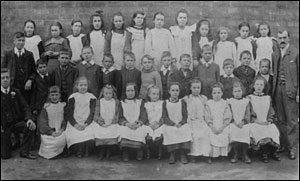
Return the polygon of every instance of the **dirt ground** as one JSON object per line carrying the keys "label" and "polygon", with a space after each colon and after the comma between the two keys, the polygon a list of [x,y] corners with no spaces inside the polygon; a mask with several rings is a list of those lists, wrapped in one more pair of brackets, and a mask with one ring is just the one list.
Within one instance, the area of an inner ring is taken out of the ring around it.
{"label": "dirt ground", "polygon": [[65,158],[60,158],[53,160],[47,160],[40,157],[36,160],[31,160],[20,158],[17,151],[14,151],[13,158],[6,160],[1,160],[1,180],[13,179],[42,180],[54,179],[52,180],[63,179],[95,180],[110,179],[116,180],[123,179],[154,179],[172,180],[183,179],[190,179],[194,180],[207,179],[209,180],[214,179],[225,180],[229,179],[238,180],[252,180],[256,179],[267,180],[285,180],[290,179],[299,180],[299,156],[294,160],[289,160],[285,153],[280,154],[283,161],[279,162],[272,160],[266,164],[260,161],[257,155],[252,159],[253,163],[249,165],[240,161],[235,164],[231,164],[228,159],[214,159],[212,164],[208,164],[204,161],[200,160],[196,163],[183,164],[178,161],[173,165],[168,165],[168,159],[158,160],[154,159],[141,161],[140,162],[133,159],[126,163],[122,162],[120,156],[114,156],[108,161],[98,161],[96,154],[85,158],[79,158],[72,156]]}

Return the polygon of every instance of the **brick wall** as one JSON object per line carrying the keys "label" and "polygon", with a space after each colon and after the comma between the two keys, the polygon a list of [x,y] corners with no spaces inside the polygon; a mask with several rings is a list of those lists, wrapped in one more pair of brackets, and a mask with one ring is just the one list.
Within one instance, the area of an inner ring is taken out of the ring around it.
{"label": "brick wall", "polygon": [[265,21],[270,24],[272,32],[272,36],[276,36],[279,25],[280,26],[288,27],[290,31],[292,39],[292,43],[299,48],[299,1],[276,1],[272,2],[268,1],[233,1],[229,2],[217,1],[208,2],[204,1],[156,1],[158,2],[136,1],[125,2],[119,1],[58,1],[1,1],[1,58],[4,51],[13,47],[12,42],[12,36],[15,31],[22,31],[24,21],[28,19],[32,19],[36,22],[37,28],[36,33],[41,35],[43,41],[49,37],[49,26],[54,21],[58,21],[62,23],[65,36],[71,34],[71,20],[74,18],[80,18],[84,23],[84,33],[89,32],[89,19],[90,15],[100,8],[104,10],[106,28],[110,27],[112,18],[112,14],[119,11],[123,13],[126,19],[125,22],[128,26],[132,15],[137,10],[143,10],[146,14],[146,19],[148,27],[152,28],[154,26],[152,20],[154,12],[161,11],[165,13],[165,27],[175,24],[175,16],[177,11],[181,8],[187,9],[190,15],[189,20],[189,24],[194,23],[203,18],[207,18],[211,21],[213,35],[218,27],[222,25],[228,26],[231,30],[230,37],[234,37],[238,35],[237,28],[238,24],[243,21],[248,21],[251,25],[253,35],[255,24],[261,21]]}

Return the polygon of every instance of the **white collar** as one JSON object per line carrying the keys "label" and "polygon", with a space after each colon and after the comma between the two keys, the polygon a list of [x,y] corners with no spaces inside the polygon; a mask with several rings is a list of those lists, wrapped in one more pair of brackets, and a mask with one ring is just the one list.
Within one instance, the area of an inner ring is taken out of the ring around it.
{"label": "white collar", "polygon": [[171,71],[171,66],[170,66],[167,68],[166,69],[163,65],[161,68],[161,72],[162,70],[163,72],[168,70]]}
{"label": "white collar", "polygon": [[230,77],[233,78],[234,78],[234,74],[232,74],[229,76],[227,74],[223,74],[224,78]]}
{"label": "white collar", "polygon": [[269,79],[270,74],[269,76],[269,74],[265,75],[264,75],[260,73],[260,76],[264,77],[268,82]]}
{"label": "white collar", "polygon": [[48,76],[48,72],[47,71],[46,75],[42,75],[42,74],[38,72],[38,73],[44,80],[44,76]]}
{"label": "white collar", "polygon": [[203,65],[207,65],[208,63],[208,65],[212,63],[213,62],[212,58],[209,62],[207,62],[202,58],[201,57],[201,62]]}
{"label": "white collar", "polygon": [[[89,63],[92,65],[96,64],[95,63],[94,60],[91,60]],[[83,65],[87,64],[87,61],[84,60],[82,63]]]}
{"label": "white collar", "polygon": [[287,44],[285,48],[281,49],[280,47],[281,52],[284,52],[284,55],[289,47],[289,44]]}
{"label": "white collar", "polygon": [[[14,53],[18,55],[19,51],[19,48],[18,50],[15,46],[14,49]],[[25,49],[23,47],[21,50],[21,55],[25,53]]]}
{"label": "white collar", "polygon": [[1,93],[2,91],[5,95],[6,91],[4,90],[8,90],[8,93],[10,91],[10,87],[9,87],[6,89],[1,86]]}
{"label": "white collar", "polygon": [[109,68],[108,71],[109,72],[106,72],[107,69],[103,67],[102,72],[103,70],[103,73],[108,73],[114,71],[112,70],[116,70],[115,69],[113,66]]}

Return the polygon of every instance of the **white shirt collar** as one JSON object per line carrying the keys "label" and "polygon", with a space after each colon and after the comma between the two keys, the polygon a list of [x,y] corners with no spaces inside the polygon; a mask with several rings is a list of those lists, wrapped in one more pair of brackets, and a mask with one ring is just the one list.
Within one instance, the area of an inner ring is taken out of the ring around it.
{"label": "white shirt collar", "polygon": [[[19,51],[19,48],[18,50],[15,46],[14,49],[14,53],[18,55]],[[25,49],[23,47],[21,50],[21,55],[25,53]]]}
{"label": "white shirt collar", "polygon": [[269,76],[269,74],[265,75],[261,74],[259,75],[263,77],[268,81],[269,81],[270,74]]}
{"label": "white shirt collar", "polygon": [[38,72],[38,73],[44,80],[44,76],[48,76],[48,72],[47,71],[46,75],[42,75],[42,74]]}
{"label": "white shirt collar", "polygon": [[234,78],[234,74],[232,74],[228,76],[227,74],[223,74],[224,78],[225,78],[229,77]]}
{"label": "white shirt collar", "polygon": [[[92,65],[96,64],[95,63],[94,60],[91,60],[89,63]],[[87,64],[87,61],[84,60],[82,63],[83,65]]]}
{"label": "white shirt collar", "polygon": [[166,69],[163,65],[161,68],[161,72],[162,70],[163,72],[168,70],[171,71],[171,66],[170,66],[167,68]]}
{"label": "white shirt collar", "polygon": [[285,48],[282,49],[280,48],[282,58],[286,53],[287,49],[289,48],[289,44],[287,44]]}
{"label": "white shirt collar", "polygon": [[114,67],[110,67],[108,70],[108,72],[106,72],[107,69],[103,67],[102,71],[105,73],[108,73],[113,71],[114,70],[116,69]]}
{"label": "white shirt collar", "polygon": [[2,91],[5,95],[6,91],[7,89],[9,93],[10,90],[10,87],[9,87],[6,89],[1,86],[1,93]]}
{"label": "white shirt collar", "polygon": [[201,62],[203,65],[210,65],[213,61],[213,59],[212,59],[208,62],[206,62],[202,57]]}

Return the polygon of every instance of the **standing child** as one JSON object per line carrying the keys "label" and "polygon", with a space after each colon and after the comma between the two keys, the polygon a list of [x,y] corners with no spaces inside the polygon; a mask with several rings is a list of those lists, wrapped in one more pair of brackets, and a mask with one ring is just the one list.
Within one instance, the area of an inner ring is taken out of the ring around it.
{"label": "standing child", "polygon": [[[236,163],[239,157],[243,157],[242,158],[245,162],[246,163],[250,164],[251,160],[247,154],[247,151],[250,144],[250,126],[256,116],[253,111],[252,106],[249,99],[243,97],[245,90],[241,82],[234,82],[233,84],[232,95],[233,93],[233,98],[227,99],[229,105],[232,111],[233,117],[233,122],[230,124],[229,129],[229,133],[230,143],[232,147],[234,155],[231,159],[231,163]],[[239,154],[242,153],[242,155]]]}
{"label": "standing child", "polygon": [[264,77],[267,81],[268,82],[267,86],[269,91],[268,91],[267,95],[271,96],[272,95],[273,87],[273,75],[270,74],[271,65],[271,61],[268,59],[262,59],[260,62],[259,66],[259,70],[258,75]]}
{"label": "standing child", "polygon": [[[187,25],[188,21],[188,15],[189,17],[187,10],[183,9],[181,9],[177,12],[176,17],[176,21],[177,25],[175,26],[171,26],[170,29],[172,35],[174,39],[176,49],[176,53],[177,53],[175,57],[176,57],[177,62],[176,64],[178,68],[180,68],[180,64],[178,60],[182,54],[190,54],[188,55],[192,56],[192,32],[195,31],[196,26],[196,22],[194,25],[190,26]],[[190,68],[192,69],[192,63]]]}
{"label": "standing child", "polygon": [[137,99],[138,94],[137,93],[137,86],[133,83],[128,83],[125,88],[126,94],[126,98],[120,103],[119,108],[119,124],[121,125],[120,130],[120,137],[119,139],[122,152],[122,157],[125,162],[129,161],[129,148],[133,148],[137,151],[137,155],[136,159],[140,161],[143,159],[143,148],[146,142],[146,136],[153,134],[153,132],[150,127],[144,125],[146,120],[144,110],[145,112],[144,104],[143,100]]}
{"label": "standing child", "polygon": [[[232,119],[232,114],[229,106],[227,102],[223,99],[222,100],[223,91],[224,89],[222,84],[218,82],[218,83],[213,84],[212,89],[212,95],[213,99],[209,100],[207,103],[208,108],[207,111],[208,116],[209,114],[209,118],[207,121],[210,128],[210,132],[211,150],[210,157],[214,158],[216,157],[223,156],[227,156],[229,149],[229,131],[228,127]],[[211,163],[211,159],[207,162]]]}
{"label": "standing child", "polygon": [[77,20],[72,20],[71,24],[72,28],[72,35],[69,35],[67,38],[69,42],[71,51],[72,51],[72,55],[70,63],[74,66],[75,66],[81,62],[82,60],[81,55],[81,51],[83,47],[82,39],[85,35],[80,32],[82,32],[83,24],[81,20],[79,19],[75,19]]}
{"label": "standing child", "polygon": [[68,49],[70,52],[70,48],[66,39],[62,37],[62,32],[63,28],[61,24],[62,23],[57,22],[50,24],[50,30],[51,38],[46,41],[44,45],[45,47],[45,51],[42,55],[42,59],[43,58],[47,59],[48,63],[48,69],[49,73],[52,73],[55,69],[59,67],[59,62],[57,59],[59,55],[59,51],[63,49]]}
{"label": "standing child", "polygon": [[202,58],[201,58],[198,66],[194,68],[194,73],[195,77],[200,77],[202,84],[202,94],[206,96],[206,97],[210,99],[212,98],[211,91],[211,85],[217,82],[219,82],[220,78],[220,70],[219,65],[213,62],[213,56],[212,47],[209,45],[207,44],[203,46],[201,50],[202,52]]}
{"label": "standing child", "polygon": [[278,150],[280,144],[279,139],[280,134],[277,128],[274,123],[275,117],[275,112],[272,106],[272,102],[270,96],[266,94],[268,92],[266,87],[267,81],[262,77],[258,76],[254,81],[254,91],[252,95],[249,95],[249,98],[253,107],[253,109],[257,116],[253,123],[250,127],[251,134],[254,140],[254,144],[261,150],[262,156],[262,161],[266,163],[269,162],[269,155],[275,159],[275,160],[280,161],[280,157],[276,154],[277,148]]}
{"label": "standing child", "polygon": [[101,11],[96,11],[96,13],[91,16],[90,19],[91,26],[91,30],[87,35],[83,37],[82,42],[83,40],[83,46],[90,46],[92,47],[94,51],[94,55],[93,58],[96,64],[98,65],[102,65],[103,55],[104,55],[105,39],[105,35],[106,31],[104,29],[103,15],[103,11],[99,10]]}
{"label": "standing child", "polygon": [[[237,64],[236,51],[236,47],[234,43],[228,40],[229,29],[225,27],[220,27],[217,34],[218,36],[218,40],[217,40],[213,49],[214,53],[214,62],[221,67],[223,66],[223,62],[225,59],[229,59],[229,58],[234,60],[234,66],[235,68]],[[221,70],[220,68],[220,75],[222,75],[225,73],[222,68]]]}
{"label": "standing child", "polygon": [[210,133],[209,128],[206,122],[206,116],[205,112],[207,99],[206,96],[200,94],[201,90],[201,82],[199,78],[195,78],[191,80],[191,84],[190,88],[191,90],[191,94],[186,96],[184,99],[185,100],[187,104],[188,116],[188,124],[190,127],[192,131],[192,139],[191,150],[189,154],[191,157],[191,162],[195,163],[196,161],[196,156],[201,156],[208,157],[210,156],[211,148],[209,135]]}
{"label": "standing child", "polygon": [[140,11],[137,11],[133,14],[131,26],[126,29],[127,30],[125,43],[124,52],[133,52],[136,58],[137,62],[136,61],[136,66],[138,70],[141,70],[141,65],[140,61],[145,51],[145,43],[146,33],[147,33],[149,29],[146,27],[146,23],[145,16],[144,12]]}
{"label": "standing child", "polygon": [[48,102],[44,104],[40,115],[38,119],[38,128],[41,135],[41,143],[39,151],[39,155],[47,159],[50,159],[55,157],[62,153],[66,145],[66,137],[65,135],[66,121],[64,117],[64,111],[66,103],[60,102],[60,90],[58,86],[53,86],[49,88],[48,98]]}
{"label": "standing child", "polygon": [[179,83],[175,82],[169,84],[171,85],[169,87],[170,98],[164,101],[163,106],[163,122],[164,124],[162,128],[163,136],[163,145],[166,145],[167,149],[170,154],[169,163],[173,165],[176,161],[176,152],[180,151],[180,159],[183,164],[187,164],[188,162],[186,155],[190,149],[190,143],[192,140],[192,134],[190,128],[187,123],[188,115],[186,101],[179,99],[180,87]]}
{"label": "standing child", "polygon": [[169,30],[163,28],[164,24],[165,18],[164,14],[161,12],[157,12],[156,14],[155,12],[153,19],[155,26],[155,27],[148,32],[146,37],[145,46],[145,54],[149,54],[150,56],[154,57],[154,64],[157,69],[161,68],[161,64],[160,59],[163,51],[170,51],[174,56],[176,53],[174,41],[174,40]]}
{"label": "standing child", "polygon": [[213,45],[214,41],[212,38],[211,32],[210,29],[210,23],[209,21],[204,19],[199,21],[196,26],[196,31],[192,33],[192,51],[193,67],[196,67],[199,63],[200,58],[201,60],[202,54],[202,49],[204,45],[208,44],[211,46]]}
{"label": "standing child", "polygon": [[168,87],[170,80],[170,78],[173,73],[177,68],[173,65],[171,53],[168,51],[164,51],[162,54],[161,58],[162,66],[159,73],[160,73],[162,85],[162,91],[163,89],[162,95],[162,99],[164,100],[169,98]]}
{"label": "standing child", "polygon": [[118,116],[119,118],[118,112],[119,102],[116,96],[116,91],[113,85],[109,84],[106,84],[102,89],[98,100],[97,100],[95,113],[94,120],[97,124],[93,127],[94,134],[95,136],[96,146],[100,147],[99,159],[102,160],[104,157],[105,151],[106,153],[106,158],[109,159],[111,152],[111,146],[119,144],[118,143],[119,133]]}
{"label": "standing child", "polygon": [[10,72],[10,78],[11,76],[10,82],[12,87],[19,89],[24,97],[28,105],[29,103],[30,105],[30,94],[31,94],[30,90],[32,86],[32,82],[36,75],[36,70],[34,58],[32,53],[31,52],[24,49],[25,41],[25,34],[21,32],[16,32],[14,35],[14,49],[11,50],[5,53],[3,60],[1,63],[1,68],[8,68]]}
{"label": "standing child", "polygon": [[234,76],[233,72],[234,68],[234,61],[231,59],[225,59],[223,63],[223,67],[225,74],[220,76],[220,81],[224,87],[223,99],[227,100],[225,99],[231,98],[233,97],[232,92],[233,84],[235,81],[239,81],[239,79],[238,78]]}
{"label": "standing child", "polygon": [[39,59],[44,51],[44,48],[41,37],[40,36],[35,34],[36,25],[34,21],[32,20],[26,20],[24,24],[25,42],[24,48],[29,51],[33,53],[34,58],[35,62]]}
{"label": "standing child", "polygon": [[248,95],[252,93],[252,89],[251,87],[253,83],[254,78],[256,73],[254,69],[252,69],[249,65],[252,60],[251,51],[250,53],[247,49],[240,54],[240,56],[241,66],[238,67],[234,69],[233,74],[238,78],[239,78],[246,90],[245,95]]}
{"label": "standing child", "polygon": [[117,98],[119,99],[121,98],[122,90],[122,75],[119,70],[118,70],[113,67],[114,63],[114,57],[110,54],[104,54],[103,65],[103,70],[102,68],[103,74],[103,85],[108,84],[112,84],[116,89]]}
{"label": "standing child", "polygon": [[139,97],[140,99],[144,99],[145,100],[147,96],[147,89],[149,86],[150,85],[155,85],[159,87],[160,91],[161,94],[162,90],[162,84],[160,74],[155,70],[154,65],[154,60],[151,56],[147,55],[144,55],[141,61],[143,69],[142,67],[141,81],[142,81]]}
{"label": "standing child", "polygon": [[180,63],[181,67],[179,70],[175,70],[170,77],[170,82],[178,82],[180,86],[180,89],[179,98],[183,98],[185,96],[190,94],[190,81],[193,77],[193,72],[189,69],[191,64],[191,58],[189,54],[182,54],[180,57]]}
{"label": "standing child", "polygon": [[105,54],[112,54],[112,57],[113,55],[115,61],[114,66],[117,70],[121,70],[121,69],[123,65],[123,55],[125,43],[126,31],[125,32],[124,16],[122,15],[123,14],[119,12],[113,15],[113,17],[112,27],[111,31],[108,31],[106,35],[105,51],[104,49]]}
{"label": "standing child", "polygon": [[[256,41],[256,46],[257,46],[255,63],[256,65],[256,71],[260,70],[259,69],[259,65],[261,60],[265,58],[271,60],[273,52],[278,51],[279,48],[276,39],[271,38],[271,30],[269,24],[265,23],[260,23],[258,27],[257,32],[259,36]],[[271,66],[272,68],[272,63]]]}
{"label": "standing child", "polygon": [[75,83],[75,87],[78,92],[74,93],[69,97],[67,106],[66,111],[66,118],[68,121],[66,129],[66,137],[68,148],[70,148],[73,144],[76,151],[77,158],[78,157],[88,156],[89,152],[89,149],[91,145],[91,141],[94,140],[93,127],[95,127],[95,123],[93,123],[94,115],[95,114],[96,98],[93,94],[87,92],[88,88],[88,81],[86,77],[79,77]]}
{"label": "standing child", "polygon": [[61,101],[66,103],[69,97],[73,92],[74,84],[76,80],[78,77],[78,69],[74,68],[69,62],[70,58],[70,52],[66,50],[61,50],[59,55],[58,60],[60,64],[59,68],[56,69],[54,74],[55,78],[55,85],[56,85],[60,88],[61,94]]}
{"label": "standing child", "polygon": [[83,59],[83,61],[75,67],[78,69],[79,73],[79,77],[84,76],[86,77],[89,82],[89,84],[88,91],[94,95],[95,97],[99,96],[100,90],[102,89],[103,85],[103,73],[100,66],[97,64],[95,62],[93,58],[94,53],[93,48],[89,46],[84,46],[86,47],[83,47],[81,55]]}
{"label": "standing child", "polygon": [[[237,47],[237,59],[238,59],[243,51],[248,50],[253,58],[253,61],[250,62],[250,66],[253,68],[255,68],[254,61],[256,58],[256,45],[254,40],[252,39],[254,38],[249,37],[250,27],[250,25],[246,22],[241,22],[238,27],[240,36],[235,38],[235,42]],[[237,61],[235,62],[237,63],[235,67],[237,67],[241,65],[241,62]]]}
{"label": "standing child", "polygon": [[130,52],[124,52],[124,66],[121,70],[122,80],[122,99],[126,98],[125,97],[125,88],[128,82],[129,83],[135,83],[137,87],[137,94],[139,95],[140,90],[141,86],[141,71],[135,68],[136,59],[134,53]]}

